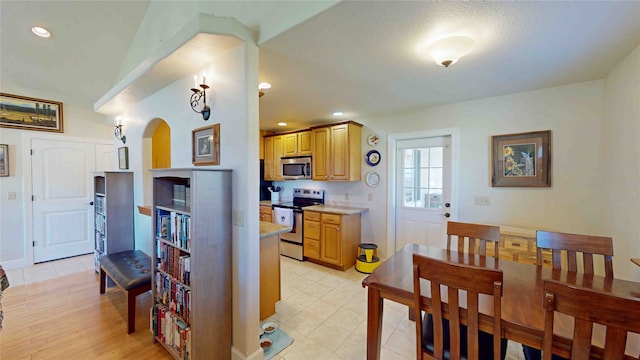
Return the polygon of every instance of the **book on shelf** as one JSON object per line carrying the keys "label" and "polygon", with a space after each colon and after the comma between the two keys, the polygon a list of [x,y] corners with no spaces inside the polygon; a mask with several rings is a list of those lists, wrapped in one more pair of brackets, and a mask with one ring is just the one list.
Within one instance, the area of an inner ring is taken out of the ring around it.
{"label": "book on shelf", "polygon": [[173,196],[172,201],[174,205],[182,206],[186,206],[186,185],[177,184],[173,184]]}

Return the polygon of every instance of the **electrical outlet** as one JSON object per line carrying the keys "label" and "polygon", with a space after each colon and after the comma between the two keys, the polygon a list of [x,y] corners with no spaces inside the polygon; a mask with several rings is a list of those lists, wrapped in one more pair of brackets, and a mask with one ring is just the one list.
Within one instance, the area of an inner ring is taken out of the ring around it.
{"label": "electrical outlet", "polygon": [[368,201],[373,201],[373,195],[374,194],[370,193],[368,195]]}
{"label": "electrical outlet", "polygon": [[488,196],[474,196],[474,205],[486,206],[490,206],[490,200]]}

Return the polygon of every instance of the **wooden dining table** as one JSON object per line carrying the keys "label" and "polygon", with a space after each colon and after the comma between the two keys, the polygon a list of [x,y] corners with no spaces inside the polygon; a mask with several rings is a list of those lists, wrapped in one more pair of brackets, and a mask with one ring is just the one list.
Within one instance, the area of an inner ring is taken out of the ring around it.
{"label": "wooden dining table", "polygon": [[[640,307],[640,283],[573,272],[511,261],[476,255],[470,255],[444,249],[414,244],[408,244],[377,267],[375,271],[363,280],[362,285],[368,289],[367,342],[367,359],[379,359],[380,355],[384,298],[413,308],[413,253],[440,260],[503,270],[502,324],[502,337],[526,345],[541,349],[543,340],[544,317],[543,300],[543,280],[551,279],[637,301]],[[554,344],[554,353],[565,357],[569,357],[573,323],[572,318],[557,313],[554,324],[554,334],[560,338],[559,344]],[[637,357],[640,350],[640,334],[629,334],[626,349],[626,353]],[[426,311],[430,310],[429,286],[427,280],[421,280],[427,282],[422,285],[421,308]],[[480,298],[480,310],[486,320],[491,320],[492,312],[490,298]],[[597,325],[594,329],[594,344],[601,347],[604,342],[605,327]],[[479,325],[483,331],[491,332],[490,322]],[[625,316],[622,308],[620,316]]]}

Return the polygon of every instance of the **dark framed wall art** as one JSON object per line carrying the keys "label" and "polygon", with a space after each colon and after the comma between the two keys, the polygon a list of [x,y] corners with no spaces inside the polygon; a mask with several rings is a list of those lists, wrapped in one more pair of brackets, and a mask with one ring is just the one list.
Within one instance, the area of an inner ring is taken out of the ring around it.
{"label": "dark framed wall art", "polygon": [[492,187],[551,187],[551,130],[492,136]]}
{"label": "dark framed wall art", "polygon": [[124,170],[129,169],[128,152],[128,147],[122,147],[118,148],[118,155],[119,169]]}
{"label": "dark framed wall art", "polygon": [[0,93],[0,127],[53,132],[63,133],[63,107],[61,102],[40,99],[3,93]]}

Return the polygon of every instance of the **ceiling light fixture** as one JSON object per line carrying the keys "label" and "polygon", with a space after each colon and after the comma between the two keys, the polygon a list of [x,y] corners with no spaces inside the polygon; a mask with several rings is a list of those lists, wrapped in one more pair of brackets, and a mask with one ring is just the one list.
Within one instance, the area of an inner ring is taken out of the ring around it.
{"label": "ceiling light fixture", "polygon": [[338,116],[342,116],[344,113],[340,111],[335,111],[337,112],[333,112],[332,115],[337,117]]}
{"label": "ceiling light fixture", "polygon": [[[206,121],[210,118],[211,109],[206,103],[206,89],[209,89],[209,87],[206,83],[206,75],[203,73],[202,82],[199,86],[197,83],[197,75],[194,75],[194,87],[190,89],[193,93],[190,99],[190,104],[193,111],[202,114],[202,118]],[[198,109],[200,100],[204,101],[201,109]]]}
{"label": "ceiling light fixture", "polygon": [[278,124],[277,122],[277,125],[283,127],[283,126],[287,126],[287,123],[283,122],[279,122]]}
{"label": "ceiling light fixture", "polygon": [[272,87],[270,83],[264,82],[262,82],[258,84],[259,93],[259,97],[261,97],[266,94],[265,93],[263,90],[269,89]]}
{"label": "ceiling light fixture", "polygon": [[428,44],[423,50],[423,52],[429,55],[438,65],[447,67],[457,62],[462,57],[468,54],[472,49],[475,41],[471,38],[466,36],[451,36],[449,37],[441,38]]}
{"label": "ceiling light fixture", "polygon": [[42,27],[36,26],[35,26],[31,29],[34,34],[40,37],[47,38],[51,37],[51,33],[46,29]]}

